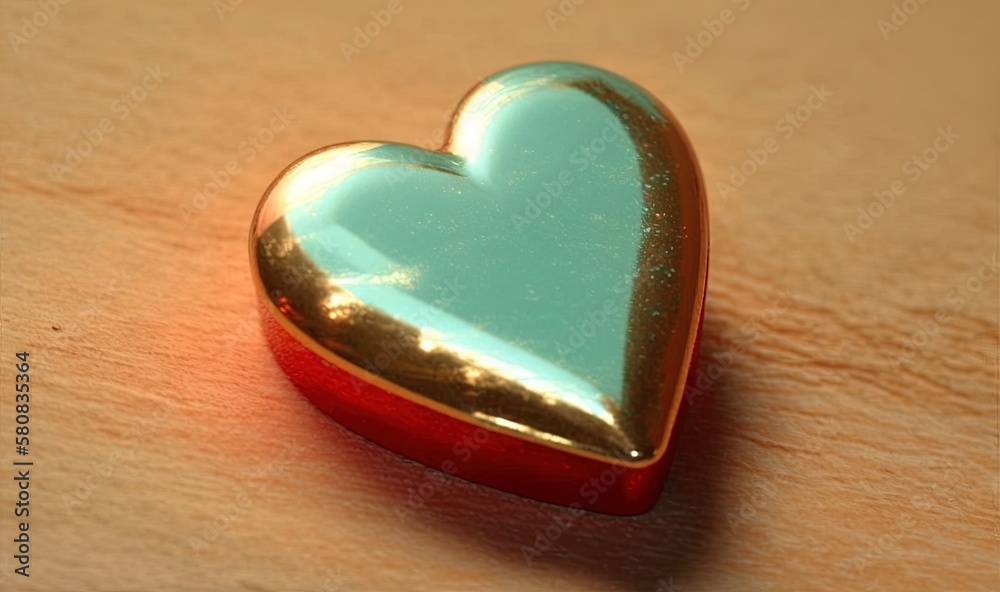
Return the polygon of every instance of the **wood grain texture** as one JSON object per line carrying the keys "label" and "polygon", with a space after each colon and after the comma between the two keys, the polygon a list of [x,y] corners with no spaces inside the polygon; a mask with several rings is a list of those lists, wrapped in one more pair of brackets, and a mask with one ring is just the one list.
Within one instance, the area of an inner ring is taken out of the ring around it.
{"label": "wood grain texture", "polygon": [[[2,50],[2,354],[0,358],[0,589],[29,591],[210,590],[284,591],[635,590],[998,590],[998,283],[984,265],[997,257],[997,2],[927,0],[898,30],[881,32],[877,21],[892,19],[892,1],[584,1],[567,20],[549,25],[551,2],[410,2],[349,62],[341,50],[386,2],[243,2],[220,17],[213,2],[75,2],[65,4],[29,37],[23,21],[41,10],[34,0],[0,3]],[[543,59],[573,59],[607,67],[641,83],[664,100],[684,124],[699,154],[710,193],[712,252],[702,361],[710,384],[694,401],[671,477],[655,510],[636,519],[586,515],[563,527],[561,510],[430,473],[341,430],[297,394],[275,365],[258,330],[245,239],[252,212],[267,183],[291,160],[324,144],[366,138],[434,144],[453,105],[480,77],[512,64]],[[30,580],[13,574],[14,351],[31,351],[32,562]],[[106,117],[114,128],[68,173],[54,167]],[[731,21],[692,62],[679,65],[675,55],[721,14]],[[250,158],[240,145],[284,107],[290,123]],[[859,234],[844,229],[898,180],[904,191]],[[924,171],[905,161],[933,146],[940,127],[958,134]],[[766,145],[774,152],[737,188],[726,187],[736,166]],[[240,168],[216,197],[194,203],[194,195],[233,159]],[[157,66],[166,76],[126,111],[118,101]],[[793,128],[778,121],[806,104],[814,86],[832,94]],[[552,546],[528,564],[524,548]]]}

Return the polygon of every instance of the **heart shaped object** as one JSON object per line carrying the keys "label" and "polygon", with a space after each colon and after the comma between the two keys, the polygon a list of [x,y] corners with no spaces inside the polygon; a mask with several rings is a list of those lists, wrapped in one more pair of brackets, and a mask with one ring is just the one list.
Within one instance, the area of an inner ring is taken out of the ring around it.
{"label": "heart shaped object", "polygon": [[684,403],[684,386],[696,356],[707,279],[708,231],[704,190],[693,151],[676,121],[652,95],[615,74],[579,63],[539,63],[506,70],[481,82],[457,108],[444,146],[436,152],[382,141],[334,145],[308,154],[284,170],[264,194],[251,228],[250,255],[268,341],[280,366],[303,393],[339,423],[384,447],[451,474],[536,499],[604,513],[635,514],[651,508],[662,487]]}

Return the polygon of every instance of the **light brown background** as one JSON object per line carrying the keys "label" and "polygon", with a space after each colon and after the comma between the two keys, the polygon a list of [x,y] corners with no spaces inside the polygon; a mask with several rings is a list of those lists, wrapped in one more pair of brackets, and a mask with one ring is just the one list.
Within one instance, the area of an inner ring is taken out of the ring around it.
{"label": "light brown background", "polygon": [[[893,13],[891,0],[810,1],[752,0],[746,10],[727,0],[673,2],[588,0],[553,30],[544,14],[558,2],[410,2],[350,64],[340,50],[385,2],[244,1],[220,19],[212,2],[75,2],[68,3],[15,52],[9,40],[40,7],[30,1],[0,3],[2,50],[2,354],[0,358],[0,587],[4,590],[323,590],[380,591],[396,590],[998,590],[997,280],[988,281],[957,311],[947,297],[997,254],[997,3],[929,0],[886,40],[876,24]],[[554,58],[592,62],[634,79],[662,98],[683,122],[700,156],[710,195],[712,253],[702,363],[722,371],[707,395],[696,398],[665,493],[652,513],[628,520],[591,514],[574,522],[543,557],[527,565],[521,552],[560,510],[456,480],[437,481],[420,468],[342,431],[294,391],[273,362],[257,328],[244,238],[253,209],[268,182],[291,160],[326,143],[369,138],[424,143],[443,128],[443,116],[478,78],[516,63]],[[11,574],[14,352],[31,352],[32,578]],[[718,182],[772,136],[781,148],[738,191],[723,198]],[[849,241],[843,228],[898,178],[909,188],[865,233]],[[116,127],[78,167],[57,180],[51,167],[106,116]],[[671,57],[727,7],[737,18],[682,72]],[[949,126],[961,136],[919,180],[910,182],[901,167]],[[223,192],[185,222],[180,208],[233,158],[242,168]],[[237,148],[282,106],[295,117],[251,163]],[[804,102],[814,84],[835,94],[788,140],[774,124]],[[123,121],[111,103],[139,82],[150,65],[170,75]],[[425,508],[400,521],[409,491],[430,481],[435,489]],[[895,367],[902,346],[924,327],[934,334]],[[222,530],[197,553],[190,542],[214,522]]]}

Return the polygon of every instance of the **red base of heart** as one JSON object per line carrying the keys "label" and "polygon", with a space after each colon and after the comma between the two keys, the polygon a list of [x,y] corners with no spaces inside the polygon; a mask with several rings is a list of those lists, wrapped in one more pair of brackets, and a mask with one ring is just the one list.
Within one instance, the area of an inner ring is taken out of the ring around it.
{"label": "red base of heart", "polygon": [[[438,470],[495,488],[538,500],[574,508],[619,515],[635,515],[649,510],[659,497],[674,450],[676,438],[687,404],[683,399],[666,453],[655,464],[633,470],[622,464],[602,462],[484,428],[419,405],[359,379],[327,362],[288,333],[265,306],[261,309],[265,333],[276,360],[295,386],[319,408],[346,428],[385,448]],[[693,380],[698,349],[696,340],[690,376]]]}

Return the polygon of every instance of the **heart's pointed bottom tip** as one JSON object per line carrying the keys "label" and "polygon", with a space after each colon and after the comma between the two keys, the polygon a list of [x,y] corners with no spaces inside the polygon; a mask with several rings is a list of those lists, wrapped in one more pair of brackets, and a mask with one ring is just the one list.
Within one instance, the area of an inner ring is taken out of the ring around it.
{"label": "heart's pointed bottom tip", "polygon": [[344,427],[389,450],[451,475],[528,498],[581,510],[618,515],[636,515],[650,510],[659,497],[675,447],[675,442],[686,403],[682,403],[666,452],[655,463],[639,468],[628,467],[625,463],[605,462],[523,439],[452,417],[397,396],[336,367],[302,344],[280,324],[265,304],[261,310],[264,332],[277,362],[295,386],[320,409]]}

